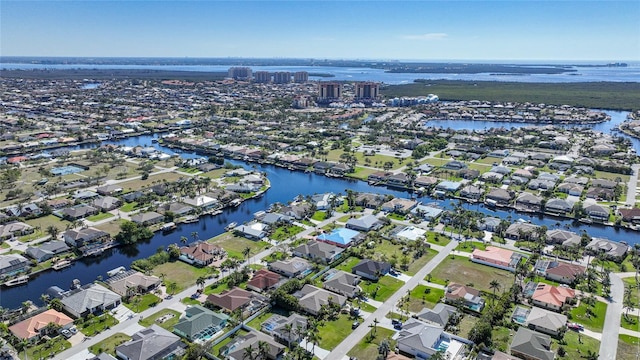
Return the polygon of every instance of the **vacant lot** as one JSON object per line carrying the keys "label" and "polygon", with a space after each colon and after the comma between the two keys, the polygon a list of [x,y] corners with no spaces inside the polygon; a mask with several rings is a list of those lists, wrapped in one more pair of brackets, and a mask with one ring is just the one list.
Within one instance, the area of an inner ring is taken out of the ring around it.
{"label": "vacant lot", "polygon": [[444,296],[444,290],[428,287],[424,285],[418,285],[410,292],[409,311],[416,313],[421,311],[425,307],[429,308],[433,308]]}
{"label": "vacant lot", "polygon": [[[181,313],[175,310],[169,309],[163,309],[145,318],[138,323],[143,326],[148,328],[154,323],[167,330],[171,331],[174,325],[178,323]],[[166,320],[162,322],[156,321],[161,318],[167,314]],[[170,317],[172,313],[173,317]]]}
{"label": "vacant lot", "polygon": [[636,358],[637,352],[637,347],[640,342],[639,338],[626,335],[619,335],[617,355],[617,359],[632,359]]}
{"label": "vacant lot", "polygon": [[66,230],[68,225],[70,225],[70,221],[62,220],[54,215],[49,215],[35,219],[26,220],[25,223],[29,224],[35,228],[39,227],[42,232],[45,233],[47,228],[52,225],[56,227],[60,232],[60,233]]}
{"label": "vacant lot", "polygon": [[251,255],[254,255],[267,248],[269,244],[263,241],[255,241],[233,235],[232,233],[227,232],[208,240],[208,242],[219,245],[227,252],[229,256],[240,259],[244,259],[243,250],[247,247],[251,249]]}
{"label": "vacant lot", "polygon": [[360,283],[363,293],[375,300],[380,301],[385,301],[399,289],[405,283],[388,275],[381,277],[378,282],[374,282],[366,281]]}
{"label": "vacant lot", "polygon": [[572,320],[585,326],[587,329],[598,332],[602,332],[607,305],[607,304],[603,302],[597,301],[595,305],[592,309],[594,315],[587,315],[587,305],[583,302],[577,307],[571,310]]}
{"label": "vacant lot", "polygon": [[208,276],[211,272],[212,269],[208,268],[201,268],[195,267],[180,261],[176,261],[174,262],[168,262],[155,267],[152,272],[152,274],[161,277],[164,276],[164,281],[166,285],[170,282],[174,282],[177,284],[175,293],[177,293],[191,286],[195,285],[197,279],[202,276]]}
{"label": "vacant lot", "polygon": [[352,332],[351,327],[353,322],[347,314],[340,314],[337,320],[323,322],[325,323],[318,327],[320,340],[318,346],[327,350],[331,350],[334,348]]}
{"label": "vacant lot", "polygon": [[371,359],[372,360],[377,359],[378,355],[378,346],[383,340],[387,340],[389,343],[391,352],[395,347],[396,341],[391,339],[395,332],[395,331],[385,328],[377,327],[374,337],[372,338],[368,335],[366,336],[348,352],[349,356],[357,357],[359,359],[367,360]]}
{"label": "vacant lot", "polygon": [[100,354],[101,352],[105,352],[113,356],[116,356],[115,349],[116,347],[125,342],[131,340],[131,337],[123,333],[117,333],[101,341],[90,347],[89,346],[89,351],[95,354]]}
{"label": "vacant lot", "polygon": [[185,175],[178,174],[174,172],[169,172],[156,175],[149,176],[146,180],[138,179],[126,181],[119,184],[125,191],[132,191],[139,190],[144,187],[148,187],[166,180],[169,182],[174,182],[181,178],[185,178]]}
{"label": "vacant lot", "polygon": [[500,291],[507,289],[511,286],[514,280],[514,275],[510,272],[471,262],[468,258],[456,256],[453,257],[449,256],[431,273],[432,277],[441,280],[447,280],[462,284],[473,284],[474,288],[488,292],[493,292],[489,287],[489,283],[493,280],[497,280],[501,286]]}

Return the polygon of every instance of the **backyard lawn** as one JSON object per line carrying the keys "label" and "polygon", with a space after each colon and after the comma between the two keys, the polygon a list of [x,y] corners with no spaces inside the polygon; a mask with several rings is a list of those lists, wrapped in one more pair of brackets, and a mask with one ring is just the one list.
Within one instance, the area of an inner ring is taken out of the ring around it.
{"label": "backyard lawn", "polygon": [[351,273],[353,267],[358,264],[361,260],[361,259],[354,257],[349,257],[337,266],[336,269]]}
{"label": "backyard lawn", "polygon": [[[139,322],[140,325],[148,328],[154,323],[167,330],[171,331],[174,325],[178,323],[181,315],[181,313],[175,310],[169,309],[163,309],[145,318]],[[162,318],[165,320],[157,321]]]}
{"label": "backyard lawn", "polygon": [[129,302],[123,302],[123,305],[133,311],[139,313],[147,309],[156,305],[161,302],[161,299],[157,296],[148,292],[147,294],[139,295],[131,298]]}
{"label": "backyard lawn", "polygon": [[586,310],[588,306],[582,301],[579,306],[572,309],[571,311],[572,321],[579,323],[585,326],[587,329],[598,332],[602,332],[605,316],[606,312],[607,304],[603,302],[597,301],[593,309],[594,316],[587,316]]}
{"label": "backyard lawn", "polygon": [[121,344],[132,339],[130,336],[123,333],[117,333],[89,347],[89,351],[94,354],[99,354],[103,352],[107,353],[113,356],[116,356],[115,348]]}
{"label": "backyard lawn", "polygon": [[[50,340],[33,346],[28,347],[26,354],[28,359],[47,359],[71,347],[70,342],[66,340],[61,336],[56,336]],[[25,352],[21,351],[18,355],[19,355],[20,359],[24,359]]]}
{"label": "backyard lawn", "polygon": [[157,266],[152,270],[152,274],[159,277],[162,273],[164,277],[164,283],[175,282],[176,286],[175,293],[178,293],[191,286],[195,285],[197,279],[202,276],[207,276],[211,274],[212,268],[201,268],[195,267],[181,261],[175,261],[173,262],[168,262]]}
{"label": "backyard lawn", "polygon": [[488,286],[492,280],[498,281],[501,286],[499,291],[507,289],[513,285],[514,277],[511,272],[471,262],[468,258],[457,256],[453,257],[449,256],[431,272],[433,283],[442,283],[442,279],[462,284],[473,284],[474,288],[488,292],[493,292]]}
{"label": "backyard lawn", "polygon": [[630,277],[628,278],[623,278],[623,281],[625,288],[630,288],[634,289],[631,293],[631,298],[635,305],[638,306],[638,299],[639,301],[637,286],[636,282],[635,277]]}
{"label": "backyard lawn", "polygon": [[91,216],[87,217],[87,220],[90,221],[95,222],[113,217],[114,217],[114,215],[108,212],[104,212]]}
{"label": "backyard lawn", "polygon": [[378,358],[378,346],[385,338],[389,342],[391,353],[395,347],[396,341],[391,339],[395,332],[389,329],[377,327],[375,335],[373,339],[368,335],[366,336],[349,351],[347,355],[365,360],[374,360]]}
{"label": "backyard lawn", "polygon": [[637,347],[640,342],[640,338],[619,334],[618,344],[617,357],[619,359],[634,359],[637,354]]}
{"label": "backyard lawn", "polygon": [[363,293],[370,297],[374,300],[381,301],[385,301],[399,289],[405,283],[388,275],[381,277],[378,282],[374,282],[366,281],[360,283]]}
{"label": "backyard lawn", "polygon": [[412,312],[418,313],[425,307],[429,308],[433,308],[444,296],[444,290],[428,287],[424,285],[418,285],[410,292],[409,311]]}
{"label": "backyard lawn", "polygon": [[137,207],[138,203],[136,202],[128,202],[121,206],[119,210],[122,212],[130,212],[134,210]]}
{"label": "backyard lawn", "polygon": [[269,246],[268,242],[260,241],[255,241],[233,235],[232,233],[226,232],[207,241],[209,242],[221,246],[231,258],[232,257],[239,259],[244,259],[243,250],[247,247],[251,249],[251,254],[254,255],[260,252]]}
{"label": "backyard lawn", "polygon": [[318,327],[320,340],[318,346],[327,350],[331,350],[334,348],[348,336],[352,331],[351,327],[353,322],[347,314],[340,314],[337,320],[323,322],[325,323]]}

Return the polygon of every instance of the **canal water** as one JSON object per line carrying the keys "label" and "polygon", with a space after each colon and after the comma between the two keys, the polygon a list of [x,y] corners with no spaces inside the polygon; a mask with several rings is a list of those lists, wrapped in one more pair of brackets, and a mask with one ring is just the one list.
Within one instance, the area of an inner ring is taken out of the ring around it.
{"label": "canal water", "polygon": [[[7,308],[18,308],[24,300],[30,299],[38,303],[40,295],[50,286],[56,285],[64,289],[69,287],[74,279],[79,279],[83,285],[94,280],[99,276],[107,277],[106,272],[120,266],[128,267],[133,260],[150,256],[160,248],[165,248],[172,243],[179,243],[180,236],[190,237],[191,232],[198,232],[200,239],[208,239],[224,232],[224,227],[231,222],[242,223],[251,220],[255,212],[267,209],[274,202],[286,203],[298,195],[306,195],[329,192],[346,194],[346,188],[359,192],[369,192],[394,195],[400,197],[409,197],[408,193],[387,188],[371,186],[365,182],[334,178],[298,171],[294,171],[270,165],[263,165],[230,160],[233,164],[243,166],[248,169],[254,168],[267,174],[272,186],[262,197],[245,201],[239,207],[226,209],[223,213],[215,216],[205,216],[195,223],[179,225],[175,231],[165,234],[158,231],[150,241],[131,246],[112,249],[99,257],[81,259],[62,271],[48,271],[35,276],[24,286],[0,289],[0,306]],[[633,243],[640,242],[640,237],[637,232],[596,225],[588,225],[553,217],[532,216],[511,211],[487,209],[481,204],[465,204],[470,209],[501,218],[521,219],[550,228],[558,227],[580,233],[583,229],[592,236]],[[129,146],[151,146],[170,154],[178,153],[185,158],[199,157],[194,153],[171,149],[152,142],[154,135],[146,135],[110,142],[114,144]],[[480,129],[492,124],[460,121],[448,122],[442,121],[438,126],[460,129]],[[623,120],[627,113],[619,112],[608,112],[612,117],[612,124],[598,125],[600,131],[609,132],[615,123]],[[423,197],[418,199],[425,203],[436,203],[445,208],[452,208],[454,200],[438,200],[428,197]],[[502,126],[520,126],[521,124],[498,123]],[[640,142],[634,142],[635,150],[640,152]]]}

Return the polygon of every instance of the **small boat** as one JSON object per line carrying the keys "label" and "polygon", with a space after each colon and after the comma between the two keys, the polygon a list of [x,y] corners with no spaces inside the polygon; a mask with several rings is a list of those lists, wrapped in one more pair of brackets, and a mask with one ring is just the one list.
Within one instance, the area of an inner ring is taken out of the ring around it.
{"label": "small boat", "polygon": [[187,216],[181,221],[184,223],[194,223],[199,221],[199,218],[196,216]]}
{"label": "small boat", "polygon": [[3,284],[4,286],[8,286],[8,287],[20,285],[28,283],[29,277],[28,275],[23,275],[8,281]]}
{"label": "small boat", "polygon": [[55,270],[60,270],[67,267],[71,265],[71,261],[67,260],[62,260],[58,262],[57,262],[51,266]]}
{"label": "small boat", "polygon": [[235,199],[231,201],[230,204],[231,205],[235,207],[239,206],[242,202],[242,199]]}
{"label": "small boat", "polygon": [[107,271],[107,275],[110,277],[112,277],[122,272],[126,271],[126,268],[123,266],[119,266],[121,267],[118,267],[109,271]]}
{"label": "small boat", "polygon": [[227,231],[234,229],[237,225],[237,223],[235,222],[233,222],[229,224],[225,227],[226,232]]}
{"label": "small boat", "polygon": [[593,222],[594,221],[588,218],[582,218],[578,220],[580,222],[586,224],[592,224]]}
{"label": "small boat", "polygon": [[176,229],[176,224],[173,222],[167,222],[169,223],[165,223],[161,228],[162,231],[164,232],[168,232],[173,230]]}

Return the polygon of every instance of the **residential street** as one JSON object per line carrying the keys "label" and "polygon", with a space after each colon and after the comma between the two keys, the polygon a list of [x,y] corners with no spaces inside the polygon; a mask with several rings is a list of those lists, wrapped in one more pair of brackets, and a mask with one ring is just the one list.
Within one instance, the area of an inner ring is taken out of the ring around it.
{"label": "residential street", "polygon": [[618,337],[620,329],[620,321],[623,307],[622,302],[624,291],[624,287],[623,282],[619,274],[610,273],[611,285],[611,297],[612,301],[608,302],[599,354],[599,360],[615,360],[617,351]]}

